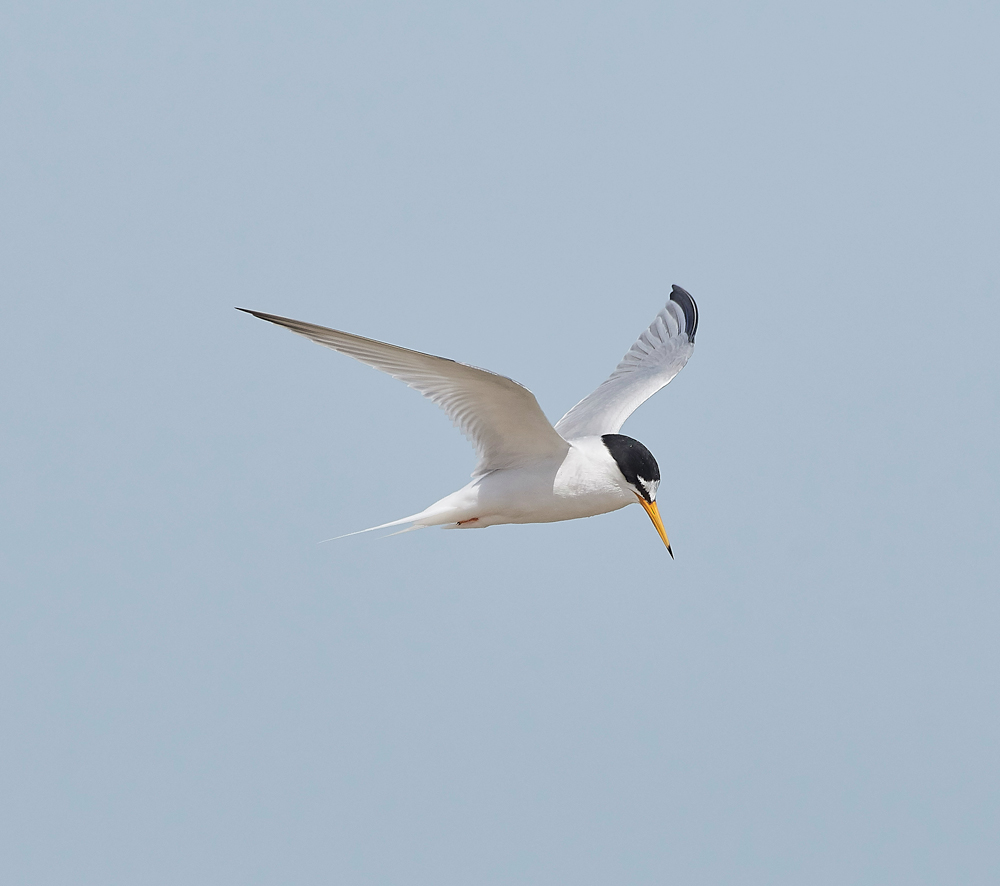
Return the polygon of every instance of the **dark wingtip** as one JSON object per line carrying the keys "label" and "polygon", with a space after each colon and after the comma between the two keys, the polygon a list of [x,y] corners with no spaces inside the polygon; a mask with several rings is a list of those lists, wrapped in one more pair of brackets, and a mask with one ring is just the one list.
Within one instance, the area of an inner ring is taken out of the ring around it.
{"label": "dark wingtip", "polygon": [[235,307],[236,310],[246,313],[259,319],[274,323],[279,321],[285,318],[280,318],[269,314],[250,309]]}
{"label": "dark wingtip", "polygon": [[674,284],[672,288],[670,300],[676,302],[682,309],[685,319],[686,332],[690,341],[693,345],[698,324],[698,309],[695,301],[691,295],[683,288]]}

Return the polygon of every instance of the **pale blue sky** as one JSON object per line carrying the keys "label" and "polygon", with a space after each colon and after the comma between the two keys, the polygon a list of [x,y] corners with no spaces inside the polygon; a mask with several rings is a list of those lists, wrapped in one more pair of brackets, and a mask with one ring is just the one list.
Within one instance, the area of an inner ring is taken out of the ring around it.
{"label": "pale blue sky", "polygon": [[[796,884],[995,883],[1000,875],[999,516],[1000,8],[994,3],[237,4],[9,3],[0,13],[0,261],[2,268],[0,479],[0,880],[13,883]],[[411,513],[466,482],[475,454],[437,409],[395,381],[232,309],[237,305],[313,321],[484,366],[527,384],[553,420],[602,380],[666,300],[672,282],[691,290],[702,311],[696,350],[685,371],[624,426],[655,453],[664,476],[659,505],[678,559],[670,561],[642,509],[556,525],[316,541]]]}

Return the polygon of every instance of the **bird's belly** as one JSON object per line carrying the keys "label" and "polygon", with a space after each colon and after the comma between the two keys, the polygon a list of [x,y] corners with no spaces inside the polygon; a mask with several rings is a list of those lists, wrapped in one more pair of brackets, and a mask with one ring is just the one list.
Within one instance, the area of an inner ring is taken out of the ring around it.
{"label": "bird's belly", "polygon": [[619,509],[636,500],[610,484],[569,482],[554,472],[543,473],[512,471],[497,471],[474,483],[476,520],[462,525],[481,527],[506,523],[531,523],[554,522],[593,516]]}

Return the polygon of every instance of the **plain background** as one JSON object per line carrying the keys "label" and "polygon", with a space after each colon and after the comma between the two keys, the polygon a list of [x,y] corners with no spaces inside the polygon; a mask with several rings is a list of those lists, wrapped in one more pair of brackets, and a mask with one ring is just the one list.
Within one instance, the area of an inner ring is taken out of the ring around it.
{"label": "plain background", "polygon": [[[0,874],[5,883],[137,884],[996,883],[1000,877],[999,520],[1000,8],[995,2],[879,3],[79,3],[39,1],[0,10],[2,225],[0,616]],[[664,476],[659,504],[678,559],[671,562],[641,508],[564,524],[317,541],[411,513],[466,482],[475,454],[439,411],[394,380],[232,309],[238,305],[296,317],[484,366],[527,384],[553,420],[599,383],[665,302],[672,282],[690,289],[702,309],[697,348],[685,371],[624,426],[655,453]]]}

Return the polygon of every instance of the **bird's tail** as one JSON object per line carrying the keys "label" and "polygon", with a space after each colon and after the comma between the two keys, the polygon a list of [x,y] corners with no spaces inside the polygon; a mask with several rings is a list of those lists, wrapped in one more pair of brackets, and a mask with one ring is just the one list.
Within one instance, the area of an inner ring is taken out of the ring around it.
{"label": "bird's tail", "polygon": [[[427,511],[365,529],[326,539],[319,542],[320,544],[378,530],[415,522],[426,514]],[[416,524],[403,529],[386,537],[389,537],[418,529],[425,528],[430,524]]]}
{"label": "bird's tail", "polygon": [[324,540],[322,543],[369,532],[408,524],[412,525],[389,536],[432,526],[457,526],[464,520],[476,516],[475,501],[471,496],[469,486],[434,503],[419,513],[372,527]]}

